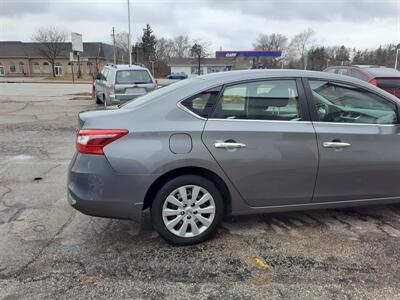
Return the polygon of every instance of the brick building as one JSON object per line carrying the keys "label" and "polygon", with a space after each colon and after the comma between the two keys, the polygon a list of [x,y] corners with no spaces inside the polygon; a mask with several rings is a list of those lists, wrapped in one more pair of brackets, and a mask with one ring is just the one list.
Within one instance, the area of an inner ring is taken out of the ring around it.
{"label": "brick building", "polygon": [[[40,52],[38,43],[28,43],[17,41],[0,41],[0,76],[52,76],[51,65]],[[82,60],[80,64],[82,74],[95,74],[107,63],[112,63],[114,59],[114,53],[113,46],[108,44],[96,42],[83,43],[83,52],[81,55]],[[55,67],[56,76],[72,75],[72,68],[75,74],[77,73],[77,62],[73,62],[73,67],[70,62],[71,43],[63,43],[63,50],[60,55],[56,60]],[[116,48],[117,63],[127,63],[129,59],[128,54],[121,49]]]}

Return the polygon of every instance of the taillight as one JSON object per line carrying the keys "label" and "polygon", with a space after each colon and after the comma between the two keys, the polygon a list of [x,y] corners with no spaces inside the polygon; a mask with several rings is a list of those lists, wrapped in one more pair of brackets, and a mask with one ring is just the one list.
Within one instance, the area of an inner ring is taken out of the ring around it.
{"label": "taillight", "polygon": [[114,129],[86,129],[84,130],[80,130],[77,132],[76,147],[78,152],[88,154],[97,154],[99,155],[104,154],[103,149],[105,146],[122,137],[128,134],[128,130]]}
{"label": "taillight", "polygon": [[373,79],[369,81],[370,84],[374,86],[377,86],[378,84],[377,80],[375,79]]}

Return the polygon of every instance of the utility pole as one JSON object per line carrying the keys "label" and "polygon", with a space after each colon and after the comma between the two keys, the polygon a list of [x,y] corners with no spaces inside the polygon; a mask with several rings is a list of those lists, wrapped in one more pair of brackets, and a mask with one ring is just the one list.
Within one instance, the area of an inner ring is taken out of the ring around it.
{"label": "utility pole", "polygon": [[81,79],[82,77],[81,69],[80,56],[80,52],[77,52],[78,62],[78,71],[77,78]]}
{"label": "utility pole", "polygon": [[397,48],[396,51],[395,64],[394,68],[396,69],[394,70],[397,70],[398,60],[398,56],[400,48]]}
{"label": "utility pole", "polygon": [[130,0],[127,0],[128,4],[128,43],[129,65],[132,65],[132,61],[131,38],[131,32],[130,15]]}
{"label": "utility pole", "polygon": [[115,41],[115,29],[113,26],[112,28],[113,44],[113,52],[114,64],[116,64],[116,56]]}
{"label": "utility pole", "polygon": [[149,63],[150,61],[152,68],[151,66],[152,72],[153,78],[154,76],[154,60],[151,60],[151,57],[149,57]]}

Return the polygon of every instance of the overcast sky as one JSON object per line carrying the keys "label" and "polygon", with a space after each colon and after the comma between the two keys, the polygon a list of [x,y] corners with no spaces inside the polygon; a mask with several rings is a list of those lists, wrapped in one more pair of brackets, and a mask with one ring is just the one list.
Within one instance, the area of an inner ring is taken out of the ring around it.
{"label": "overcast sky", "polygon": [[[383,0],[379,1],[359,0],[310,0],[306,1],[292,0],[246,0],[131,0],[132,16],[132,30],[134,41],[139,37],[145,24],[150,23],[157,37],[171,37],[182,34],[187,35],[191,38],[205,40],[212,44],[211,50],[250,50],[259,33],[281,33],[289,37],[307,28],[315,29],[317,42],[326,45],[343,45],[359,48],[370,48],[385,44],[400,42],[400,0]],[[42,26],[56,26],[68,32],[82,32],[84,41],[92,41],[111,42],[110,36],[113,25],[117,31],[127,31],[127,0],[0,0],[0,40],[14,40],[29,41],[36,28]]]}

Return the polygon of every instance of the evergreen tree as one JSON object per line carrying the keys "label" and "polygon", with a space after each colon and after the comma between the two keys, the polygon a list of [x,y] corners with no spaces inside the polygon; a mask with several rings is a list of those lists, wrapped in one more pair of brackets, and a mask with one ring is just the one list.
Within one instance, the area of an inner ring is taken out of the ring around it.
{"label": "evergreen tree", "polygon": [[156,37],[153,33],[153,31],[148,23],[144,29],[143,30],[143,34],[141,38],[140,47],[142,51],[144,57],[143,57],[145,62],[147,62],[154,59],[157,40],[156,41]]}

